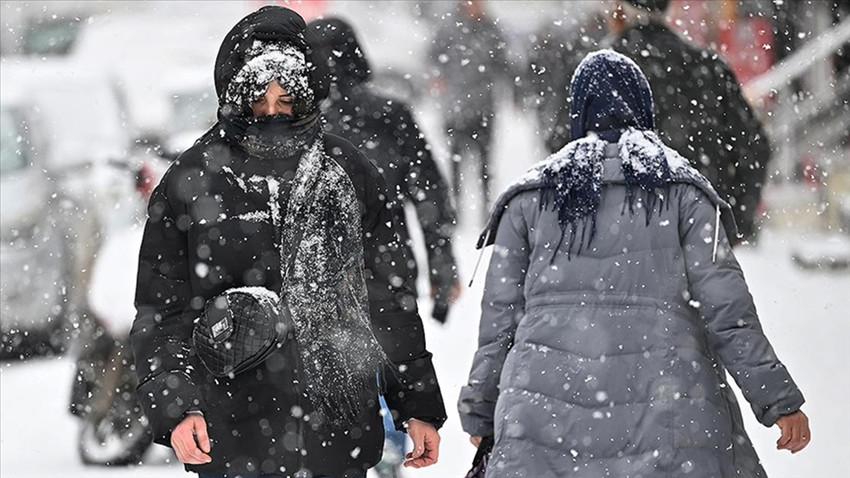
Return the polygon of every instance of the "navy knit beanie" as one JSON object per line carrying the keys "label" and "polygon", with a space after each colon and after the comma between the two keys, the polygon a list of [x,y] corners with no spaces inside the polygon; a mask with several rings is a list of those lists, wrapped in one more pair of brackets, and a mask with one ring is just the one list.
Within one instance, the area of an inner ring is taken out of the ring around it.
{"label": "navy knit beanie", "polygon": [[653,101],[649,83],[639,67],[630,59],[611,50],[603,50],[589,54],[580,64],[573,75],[571,83],[571,131],[573,140],[582,138],[592,131],[604,139],[615,142],[619,139],[621,131],[630,127],[640,130],[654,130]]}

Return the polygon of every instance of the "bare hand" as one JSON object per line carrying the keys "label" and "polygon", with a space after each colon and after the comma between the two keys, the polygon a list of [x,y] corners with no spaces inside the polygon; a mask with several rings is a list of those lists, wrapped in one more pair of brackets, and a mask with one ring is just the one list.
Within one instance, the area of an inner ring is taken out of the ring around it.
{"label": "bare hand", "polygon": [[438,459],[440,438],[438,433],[434,426],[429,423],[415,419],[408,420],[408,433],[413,443],[413,450],[406,454],[405,460],[403,464],[406,467],[420,468],[429,466],[435,464]]}
{"label": "bare hand", "polygon": [[482,441],[483,437],[479,436],[470,436],[470,443],[471,443],[477,448],[479,448]]}
{"label": "bare hand", "polygon": [[[459,298],[462,292],[462,287],[459,282],[455,282],[452,287],[446,299],[448,304],[454,304]],[[435,298],[437,294],[437,287],[432,286],[430,291],[430,295],[431,299]]]}
{"label": "bare hand", "polygon": [[171,445],[180,461],[185,464],[203,464],[210,463],[212,460],[208,454],[210,450],[210,442],[207,430],[206,422],[203,416],[196,414],[189,414],[175,427],[171,434]]}
{"label": "bare hand", "polygon": [[777,442],[777,449],[788,449],[792,454],[800,451],[807,446],[811,439],[811,435],[807,417],[803,412],[799,410],[791,414],[782,416],[775,422],[781,430],[781,435]]}

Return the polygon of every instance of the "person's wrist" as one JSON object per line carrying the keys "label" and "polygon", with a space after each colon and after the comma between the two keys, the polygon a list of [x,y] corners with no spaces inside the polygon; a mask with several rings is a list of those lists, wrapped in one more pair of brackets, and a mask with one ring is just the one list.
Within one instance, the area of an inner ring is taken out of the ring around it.
{"label": "person's wrist", "polygon": [[415,421],[424,424],[430,425],[436,429],[438,428],[437,422],[427,417],[412,417],[402,422],[402,425],[405,430],[407,430],[412,422]]}

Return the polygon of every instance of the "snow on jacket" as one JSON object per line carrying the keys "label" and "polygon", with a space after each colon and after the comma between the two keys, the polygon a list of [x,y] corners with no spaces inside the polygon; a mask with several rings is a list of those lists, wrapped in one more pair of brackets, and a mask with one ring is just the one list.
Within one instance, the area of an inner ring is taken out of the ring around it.
{"label": "snow on jacket", "polygon": [[314,20],[309,25],[317,44],[329,60],[329,71],[333,79],[329,97],[323,104],[325,130],[349,140],[374,162],[386,180],[393,197],[393,216],[406,254],[410,261],[406,265],[408,282],[414,289],[419,270],[413,258],[412,246],[404,209],[405,202],[415,205],[417,218],[423,232],[428,258],[428,270],[430,283],[437,293],[436,300],[444,299],[457,281],[456,264],[451,245],[456,218],[454,209],[450,201],[448,187],[440,172],[422,133],[406,103],[379,95],[370,88],[368,81],[372,75],[369,64],[351,26],[339,19]]}
{"label": "snow on jacket", "polygon": [[[221,121],[176,160],[152,194],[140,257],[136,299],[138,312],[131,336],[140,383],[138,393],[157,442],[168,446],[172,429],[193,409],[204,413],[212,444],[210,464],[186,466],[187,470],[208,473],[276,473],[288,477],[300,470],[341,477],[358,475],[381,459],[383,431],[377,400],[378,384],[376,379],[373,395],[354,426],[344,429],[317,428],[305,419],[312,411],[300,388],[297,367],[301,356],[294,341],[289,341],[256,368],[231,378],[216,378],[206,372],[191,348],[191,330],[206,301],[233,287],[263,287],[274,292],[281,290],[279,231],[271,221],[256,221],[257,211],[269,209],[271,192],[240,187],[237,179],[276,178],[281,186],[276,202],[284,211],[301,154],[263,159],[248,153],[234,137]],[[443,403],[413,295],[396,268],[407,260],[398,245],[387,203],[386,183],[374,166],[350,143],[338,137],[318,133],[323,155],[333,161],[340,187],[352,188],[362,230],[363,257],[372,331],[394,367],[383,374],[385,396],[400,429],[403,421],[416,417],[440,426],[445,419]],[[216,86],[223,104],[225,88],[241,67],[254,38],[289,41],[309,57],[302,18],[281,7],[264,7],[240,22],[226,38],[216,63]],[[309,85],[317,104],[326,93],[325,77],[314,70]]]}
{"label": "snow on jacket", "polygon": [[[766,168],[770,158],[770,145],[762,126],[744,97],[734,74],[724,60],[715,53],[699,48],[683,39],[662,23],[652,22],[645,25],[632,26],[618,36],[605,39],[611,48],[631,58],[648,77],[655,102],[655,118],[659,135],[665,143],[688,159],[693,166],[709,180],[723,199],[732,204],[738,229],[745,239],[756,235],[755,224],[762,186],[766,180]],[[554,152],[571,140],[569,107],[561,108],[556,135],[549,140]]]}
{"label": "snow on jacket", "polygon": [[576,477],[761,477],[766,476],[745,430],[735,397],[726,380],[726,370],[733,376],[761,424],[771,427],[779,416],[797,411],[804,399],[764,335],[752,300],[725,231],[734,227],[728,206],[705,184],[680,178],[670,184],[666,200],[647,220],[647,192],[638,193],[633,215],[624,208],[628,195],[617,144],[606,145],[595,239],[568,256],[556,212],[540,206],[540,183],[526,181],[509,189],[498,201],[493,219],[495,246],[486,279],[478,344],[468,383],[462,390],[458,406],[464,431],[476,436],[494,435],[496,440],[487,476],[551,478]]}

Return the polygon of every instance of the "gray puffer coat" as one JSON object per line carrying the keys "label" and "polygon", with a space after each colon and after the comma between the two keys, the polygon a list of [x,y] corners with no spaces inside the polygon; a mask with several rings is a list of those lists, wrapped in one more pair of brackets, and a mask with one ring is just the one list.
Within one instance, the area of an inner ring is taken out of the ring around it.
{"label": "gray puffer coat", "polygon": [[647,220],[644,202],[639,198],[633,215],[625,208],[627,191],[616,149],[607,148],[595,238],[578,252],[555,251],[561,232],[555,211],[539,208],[540,191],[523,187],[510,189],[503,198],[495,246],[485,284],[478,348],[467,385],[460,394],[459,409],[464,430],[474,436],[496,436],[487,476],[548,478],[579,477],[766,477],[744,428],[740,409],[725,377],[729,370],[761,423],[771,427],[779,416],[797,411],[805,400],[763,333],[752,299],[723,227],[732,224],[730,216],[720,222],[719,210],[729,210],[712,189],[687,180],[672,183],[664,205]]}

